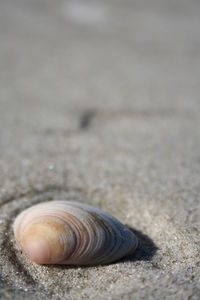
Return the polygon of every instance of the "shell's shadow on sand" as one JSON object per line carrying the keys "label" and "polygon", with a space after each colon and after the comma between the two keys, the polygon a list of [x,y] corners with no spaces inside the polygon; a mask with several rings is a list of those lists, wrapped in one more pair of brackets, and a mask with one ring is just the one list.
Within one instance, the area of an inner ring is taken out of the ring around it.
{"label": "shell's shadow on sand", "polygon": [[136,250],[135,250],[133,254],[127,256],[120,260],[121,261],[125,262],[128,261],[139,261],[143,260],[144,261],[151,260],[156,253],[159,248],[156,245],[153,241],[148,235],[144,234],[140,231],[133,228],[129,226],[127,226],[136,236],[138,239],[138,246]]}

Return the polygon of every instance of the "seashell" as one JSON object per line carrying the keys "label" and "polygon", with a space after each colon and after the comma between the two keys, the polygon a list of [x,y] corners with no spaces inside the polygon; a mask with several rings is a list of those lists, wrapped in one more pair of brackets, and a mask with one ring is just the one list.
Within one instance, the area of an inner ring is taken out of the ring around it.
{"label": "seashell", "polygon": [[121,258],[126,255],[133,253],[137,246],[138,242],[136,237],[133,232],[119,222],[117,219],[105,212],[92,206],[81,203],[66,201],[51,201],[35,205],[27,209],[18,215],[14,223],[14,234],[18,244],[29,259],[39,264],[55,264],[78,265],[90,265],[105,264],[113,262]]}

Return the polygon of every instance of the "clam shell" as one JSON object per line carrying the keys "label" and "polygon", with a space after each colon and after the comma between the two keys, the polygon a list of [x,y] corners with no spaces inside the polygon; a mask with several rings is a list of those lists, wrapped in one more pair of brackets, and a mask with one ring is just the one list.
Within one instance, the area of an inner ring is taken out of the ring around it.
{"label": "clam shell", "polygon": [[138,242],[136,237],[132,231],[122,224],[115,218],[109,214],[92,206],[81,203],[66,201],[51,201],[35,205],[27,209],[18,215],[14,223],[14,234],[17,242],[24,253],[33,261],[39,264],[57,264],[80,265],[87,265],[106,264],[117,260],[126,255],[133,253],[137,246]]}

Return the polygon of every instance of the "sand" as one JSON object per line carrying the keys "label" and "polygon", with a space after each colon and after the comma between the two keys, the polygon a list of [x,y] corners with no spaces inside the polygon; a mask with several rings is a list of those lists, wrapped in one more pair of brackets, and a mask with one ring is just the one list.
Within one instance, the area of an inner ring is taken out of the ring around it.
{"label": "sand", "polygon": [[[200,98],[200,48],[200,6],[198,1],[164,0],[139,1],[117,0],[102,1],[2,0],[0,4],[0,225],[0,298],[5,299],[190,299],[200,299],[200,204]],[[30,262],[18,249],[13,237],[12,224],[15,217],[21,210],[33,204],[54,199],[69,199],[91,204],[106,210],[134,230],[141,243],[135,254],[120,261],[106,266],[85,267],[39,266]]]}

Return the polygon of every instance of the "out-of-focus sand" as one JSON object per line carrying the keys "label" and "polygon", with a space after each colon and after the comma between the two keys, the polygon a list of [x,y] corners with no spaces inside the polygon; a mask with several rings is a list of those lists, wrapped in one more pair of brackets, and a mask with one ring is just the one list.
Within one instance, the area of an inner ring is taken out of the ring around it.
{"label": "out-of-focus sand", "polygon": [[[199,281],[200,273],[200,243],[199,239],[200,223],[200,54],[200,6],[198,1],[170,0],[104,1],[2,0],[0,4],[0,214],[0,297],[6,299],[196,299],[200,297]],[[32,204],[53,199],[69,199],[90,203],[107,211],[135,230],[140,240],[140,247],[133,256],[111,265],[94,267],[50,267],[33,265],[18,250],[13,239],[12,223],[18,212]]]}

